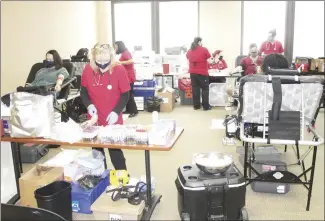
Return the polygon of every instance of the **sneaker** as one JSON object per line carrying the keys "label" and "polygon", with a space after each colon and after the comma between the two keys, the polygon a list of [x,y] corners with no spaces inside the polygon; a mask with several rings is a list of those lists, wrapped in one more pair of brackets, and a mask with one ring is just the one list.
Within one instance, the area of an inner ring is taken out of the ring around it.
{"label": "sneaker", "polygon": [[132,118],[137,116],[139,114],[137,113],[133,113],[129,115],[129,118]]}
{"label": "sneaker", "polygon": [[212,109],[212,107],[210,105],[208,108],[204,108],[205,111],[208,111]]}
{"label": "sneaker", "polygon": [[195,108],[194,106],[194,110],[198,110],[202,108],[200,106],[196,106]]}

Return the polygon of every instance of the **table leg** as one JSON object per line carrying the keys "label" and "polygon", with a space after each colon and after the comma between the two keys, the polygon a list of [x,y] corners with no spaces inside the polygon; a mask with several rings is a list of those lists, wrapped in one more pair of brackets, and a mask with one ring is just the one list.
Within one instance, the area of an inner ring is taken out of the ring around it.
{"label": "table leg", "polygon": [[147,150],[145,150],[145,164],[146,174],[147,192],[147,196],[146,205],[144,210],[143,215],[141,220],[150,220],[152,214],[157,204],[159,203],[162,196],[160,195],[156,195],[152,196],[151,183],[151,177],[150,158],[150,152]]}
{"label": "table leg", "polygon": [[10,199],[8,203],[9,204],[16,204],[20,199],[19,178],[21,177],[21,172],[22,168],[18,167],[21,165],[21,160],[19,154],[18,156],[18,152],[19,144],[17,143],[11,142],[11,146],[12,156],[14,168],[16,182],[17,188],[17,194]]}
{"label": "table leg", "polygon": [[312,169],[310,175],[310,179],[309,183],[310,182],[309,186],[307,202],[306,211],[309,211],[310,207],[310,203],[311,199],[313,186],[314,176],[316,162],[317,150],[317,146],[315,146],[313,151],[312,164]]}

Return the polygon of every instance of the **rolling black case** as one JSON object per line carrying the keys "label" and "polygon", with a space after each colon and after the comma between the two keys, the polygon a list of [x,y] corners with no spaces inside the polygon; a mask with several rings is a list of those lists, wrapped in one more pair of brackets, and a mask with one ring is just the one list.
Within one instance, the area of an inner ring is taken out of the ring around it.
{"label": "rolling black case", "polygon": [[248,220],[248,214],[244,207],[245,203],[246,187],[244,177],[234,164],[223,174],[209,175],[202,172],[194,165],[186,165],[188,166],[183,166],[178,169],[178,176],[175,182],[178,192],[178,209],[182,220]]}
{"label": "rolling black case", "polygon": [[21,158],[22,163],[35,163],[43,157],[49,152],[48,145],[38,144],[34,144],[26,143],[28,144],[23,144],[20,146],[20,150]]}

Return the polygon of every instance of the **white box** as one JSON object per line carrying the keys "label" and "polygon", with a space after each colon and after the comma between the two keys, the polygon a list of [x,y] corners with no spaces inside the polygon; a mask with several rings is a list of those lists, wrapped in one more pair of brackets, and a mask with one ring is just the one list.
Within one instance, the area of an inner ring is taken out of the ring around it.
{"label": "white box", "polygon": [[138,205],[130,205],[126,199],[122,199],[115,202],[111,200],[111,196],[105,192],[92,204],[91,209],[93,212],[92,216],[96,220],[141,220],[141,219],[145,205],[144,201],[143,201]]}

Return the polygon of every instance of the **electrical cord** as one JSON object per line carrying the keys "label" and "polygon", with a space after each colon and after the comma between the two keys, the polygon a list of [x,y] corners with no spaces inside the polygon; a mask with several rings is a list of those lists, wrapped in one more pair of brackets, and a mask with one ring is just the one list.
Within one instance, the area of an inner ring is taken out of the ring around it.
{"label": "electrical cord", "polygon": [[[127,199],[129,204],[134,205],[138,205],[140,204],[142,200],[146,200],[146,191],[142,191],[145,186],[146,188],[146,183],[142,182],[138,182],[135,186],[133,185],[129,185],[120,187],[110,190],[106,191],[106,193],[112,193],[111,198],[113,202],[117,201],[121,199]],[[129,190],[133,188],[135,188],[134,192]]]}

